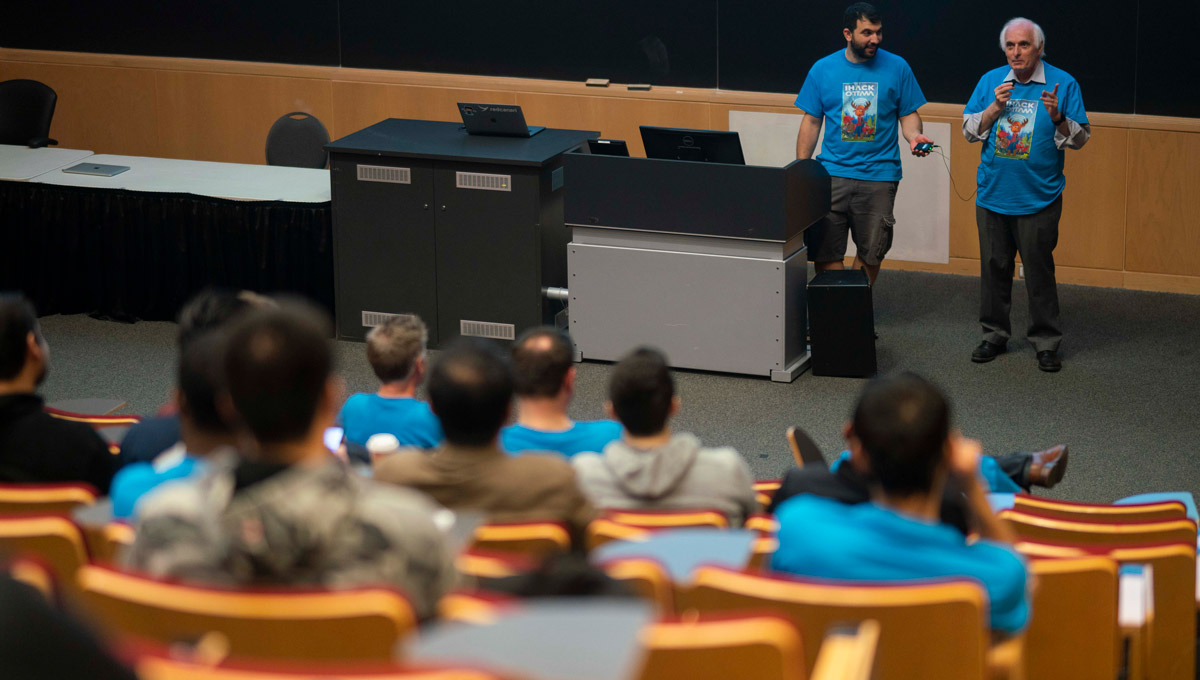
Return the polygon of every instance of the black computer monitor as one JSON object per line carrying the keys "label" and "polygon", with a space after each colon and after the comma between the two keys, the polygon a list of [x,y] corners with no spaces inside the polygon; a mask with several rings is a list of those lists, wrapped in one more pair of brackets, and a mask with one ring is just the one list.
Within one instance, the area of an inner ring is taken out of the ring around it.
{"label": "black computer monitor", "polygon": [[641,126],[640,130],[647,158],[711,162],[744,165],[745,163],[738,133],[734,131],[721,131]]}

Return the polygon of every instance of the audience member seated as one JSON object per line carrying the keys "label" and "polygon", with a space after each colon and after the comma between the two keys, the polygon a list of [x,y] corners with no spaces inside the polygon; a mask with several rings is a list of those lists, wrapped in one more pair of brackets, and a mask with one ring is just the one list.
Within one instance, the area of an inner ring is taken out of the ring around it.
{"label": "audience member seated", "polygon": [[572,344],[570,338],[556,329],[544,327],[527,331],[514,345],[512,352],[515,391],[517,403],[517,423],[504,428],[501,433],[501,445],[504,450],[514,454],[531,450],[558,452],[569,457],[581,452],[601,452],[608,443],[620,438],[621,424],[611,420],[574,422],[567,414],[574,393],[576,371],[572,359]]}
{"label": "audience member seated", "polygon": [[[987,590],[992,629],[1009,634],[1025,628],[1029,613],[1026,566],[1006,544],[1011,542],[1011,533],[992,515],[979,474],[980,446],[950,431],[950,407],[941,393],[932,385],[912,374],[870,381],[864,389],[845,435],[853,460],[872,471],[870,502],[851,504],[810,494],[800,494],[781,504],[776,514],[778,548],[770,562],[773,569],[809,577],[875,582],[943,577],[972,577]],[[969,544],[960,532],[937,521],[943,486],[950,477],[956,478],[966,494],[968,519],[981,539]]]}
{"label": "audience member seated", "polygon": [[367,359],[382,385],[375,394],[353,394],[342,407],[338,420],[344,428],[352,460],[370,463],[364,452],[367,441],[374,434],[387,433],[394,435],[401,447],[433,449],[443,442],[442,427],[427,403],[417,400],[415,392],[426,376],[427,327],[416,315],[402,315],[388,320],[372,329],[366,337]]}
{"label": "audience member seated", "polygon": [[585,493],[597,507],[629,509],[688,509],[709,508],[725,512],[732,526],[740,526],[746,517],[757,510],[751,473],[745,460],[732,448],[703,448],[698,438],[690,433],[673,433],[668,420],[678,412],[680,405],[665,357],[657,350],[639,347],[616,364],[610,380],[608,409],[624,427],[622,438],[607,445],[602,454],[582,453],[571,459]]}
{"label": "audience member seated", "polygon": [[43,411],[44,401],[35,391],[46,378],[49,367],[49,348],[41,333],[34,308],[22,295],[1,295],[0,300],[0,481],[21,483],[84,482],[91,484],[102,494],[107,493],[118,462],[99,435],[87,424],[54,418]]}
{"label": "audience member seated", "polygon": [[539,520],[565,522],[578,540],[594,515],[593,509],[579,489],[570,463],[556,454],[528,454],[513,458],[499,449],[499,430],[511,413],[513,378],[508,359],[489,343],[463,339],[441,352],[431,371],[428,388],[433,411],[441,421],[446,443],[432,454],[408,449],[377,462],[374,479],[416,488],[450,509],[484,511],[492,522]]}
{"label": "audience member seated", "polygon": [[[766,510],[771,514],[786,500],[798,494],[813,494],[852,504],[867,502],[870,498],[870,474],[865,459],[854,459],[846,450],[828,469],[818,466],[794,467],[786,473]],[[981,456],[980,476],[987,490],[992,492],[1013,493],[1024,490],[1034,485],[1050,488],[1063,478],[1068,458],[1068,446],[1059,445],[1043,451],[1035,452],[1016,452],[995,457]],[[965,535],[970,531],[967,520],[966,496],[956,477],[951,477],[946,482],[939,511],[940,521],[956,528]],[[848,432],[850,425],[846,424],[844,434]]]}
{"label": "audience member seated", "polygon": [[[178,322],[178,345],[181,356],[191,341],[220,326],[251,307],[271,304],[264,298],[248,292],[237,293],[225,290],[207,288],[196,294],[180,311]],[[175,463],[186,453],[180,445],[181,425],[177,401],[167,405],[154,417],[144,419],[129,429],[121,443],[121,464],[126,465],[139,462],[149,462],[173,447],[178,447],[170,458]]]}
{"label": "audience member seated", "polygon": [[141,498],[164,482],[198,476],[207,471],[206,460],[220,456],[232,456],[237,442],[236,433],[219,414],[217,404],[218,396],[224,392],[223,341],[219,331],[211,331],[186,343],[181,349],[176,402],[179,406],[182,446],[177,455],[161,455],[153,463],[137,462],[122,468],[114,477],[110,495],[115,518],[128,518],[135,514],[136,504]]}
{"label": "audience member seated", "polygon": [[305,307],[254,311],[235,321],[227,333],[223,362],[228,398],[219,401],[244,431],[242,455],[210,462],[209,473],[197,479],[167,484],[141,501],[134,545],[125,553],[128,565],[154,576],[235,585],[275,584],[334,587],[389,583],[407,592],[419,616],[428,618],[453,579],[452,559],[432,516],[438,508],[420,494],[370,482],[351,472],[324,447],[323,432],[334,420],[342,384],[334,373],[327,325],[317,313]]}

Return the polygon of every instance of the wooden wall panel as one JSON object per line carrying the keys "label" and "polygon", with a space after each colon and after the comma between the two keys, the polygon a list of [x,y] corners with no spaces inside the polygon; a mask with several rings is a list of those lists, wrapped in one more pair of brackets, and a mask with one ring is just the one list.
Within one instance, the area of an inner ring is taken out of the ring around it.
{"label": "wooden wall panel", "polygon": [[1060,224],[1059,243],[1055,251],[1055,263],[1065,266],[1118,270],[1123,268],[1125,243],[1126,185],[1128,130],[1094,127],[1091,139],[1081,150],[1066,150],[1065,174],[1067,182],[1063,197],[1063,214]]}
{"label": "wooden wall panel", "polygon": [[693,128],[709,128],[709,113],[706,105],[676,101],[641,99],[630,99],[537,93],[518,93],[517,98],[524,111],[527,120],[532,124],[571,129],[599,131],[604,138],[623,139],[627,141],[631,155],[638,156],[644,155],[639,129],[639,125],[650,125]]}
{"label": "wooden wall panel", "polygon": [[265,164],[265,145],[267,133],[276,119],[291,111],[302,111],[315,115],[328,126],[333,117],[331,81],[314,79],[187,72],[157,71],[156,76],[161,156],[201,160]]}
{"label": "wooden wall panel", "polygon": [[339,139],[389,117],[388,110],[388,85],[373,83],[342,81],[333,81],[332,88],[333,122],[329,129],[332,139]]}
{"label": "wooden wall panel", "polygon": [[1126,250],[1125,269],[1131,272],[1200,276],[1200,134],[1138,130],[1131,130],[1129,149],[1129,191],[1125,246]]}
{"label": "wooden wall panel", "polygon": [[158,149],[155,102],[155,80],[153,72],[139,69],[28,63],[0,62],[0,80],[27,78],[45,83],[56,91],[58,98],[50,135],[58,141],[60,147],[92,150],[96,153],[114,153],[130,155],[157,155]]}

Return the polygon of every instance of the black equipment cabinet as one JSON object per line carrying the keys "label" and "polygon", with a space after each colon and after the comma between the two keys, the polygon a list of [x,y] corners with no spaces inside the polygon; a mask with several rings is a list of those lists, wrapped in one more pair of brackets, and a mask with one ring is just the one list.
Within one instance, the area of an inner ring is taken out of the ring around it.
{"label": "black equipment cabinet", "polygon": [[528,139],[468,136],[458,123],[389,119],[330,143],[337,336],[359,340],[386,315],[416,313],[427,322],[430,347],[438,347],[463,334],[508,339],[525,329],[552,321],[561,304],[545,298],[543,287],[566,287],[566,246],[570,235],[563,225],[563,154],[598,136],[599,132],[547,129]]}

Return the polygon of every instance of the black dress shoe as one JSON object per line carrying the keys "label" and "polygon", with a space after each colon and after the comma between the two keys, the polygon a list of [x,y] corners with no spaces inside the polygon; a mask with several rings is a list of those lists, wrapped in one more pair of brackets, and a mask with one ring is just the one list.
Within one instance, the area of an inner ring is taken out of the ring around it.
{"label": "black dress shoe", "polygon": [[1051,350],[1037,352],[1037,361],[1039,369],[1046,372],[1058,372],[1062,366],[1061,362],[1056,352]]}
{"label": "black dress shoe", "polygon": [[984,363],[989,362],[996,358],[1000,354],[1004,353],[1006,349],[1005,345],[993,343],[985,340],[972,352],[971,360],[976,363]]}

